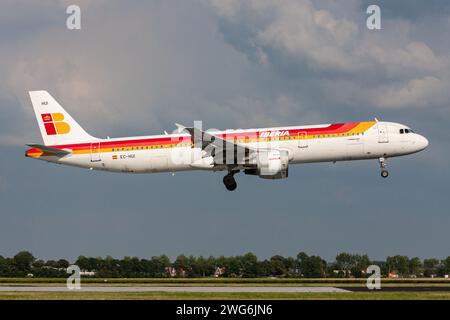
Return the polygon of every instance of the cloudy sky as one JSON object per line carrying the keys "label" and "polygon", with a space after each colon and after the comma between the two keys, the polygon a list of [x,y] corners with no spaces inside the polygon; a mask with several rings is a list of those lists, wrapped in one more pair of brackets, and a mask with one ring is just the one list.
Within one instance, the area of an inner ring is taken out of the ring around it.
{"label": "cloudy sky", "polygon": [[[449,170],[450,72],[450,4],[447,0],[344,1],[320,0],[232,0],[150,1],[96,0],[44,1],[4,0],[0,4],[0,254],[7,257],[24,248],[43,258],[74,258],[79,255],[114,256],[134,255],[145,257],[161,254],[234,255],[252,251],[263,259],[275,254],[292,255],[304,251],[332,260],[341,251],[365,253],[376,259],[395,254],[425,257],[442,257],[450,255]],[[235,193],[227,192],[222,183],[222,173],[189,172],[176,174],[130,175],[103,173],[49,164],[23,157],[26,143],[41,141],[27,91],[46,89],[92,134],[99,137],[155,134],[173,130],[175,122],[190,124],[195,120],[204,120],[204,127],[221,129],[371,120],[375,118],[408,124],[430,140],[431,146],[423,153],[387,161],[391,175],[388,180],[381,180],[377,161],[330,164],[314,164],[291,167],[289,180],[269,181],[243,175],[237,176],[239,187]],[[382,29],[374,31],[366,29],[366,8],[371,4],[381,5]],[[68,30],[66,9],[71,3],[81,6],[81,30]]]}

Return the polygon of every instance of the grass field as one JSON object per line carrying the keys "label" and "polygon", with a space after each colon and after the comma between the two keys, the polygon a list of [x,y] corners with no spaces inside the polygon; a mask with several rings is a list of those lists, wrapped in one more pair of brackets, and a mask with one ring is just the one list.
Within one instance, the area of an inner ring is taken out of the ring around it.
{"label": "grass field", "polygon": [[[223,286],[238,285],[249,286],[262,285],[266,286],[271,285],[277,286],[284,285],[290,285],[297,286],[301,285],[310,286],[318,286],[322,285],[327,286],[365,285],[367,280],[364,278],[266,278],[82,278],[82,283],[88,285],[162,285],[166,286],[173,285],[203,285]],[[0,286],[9,285],[66,285],[66,278],[0,278]],[[450,279],[438,278],[406,278],[404,279],[382,279],[382,285],[392,285],[396,286],[405,285],[425,285],[429,286],[438,285],[446,285],[450,286]]]}
{"label": "grass field", "polygon": [[[385,299],[394,300],[417,299],[443,299],[450,300],[450,279],[426,279],[382,279],[382,287],[401,287],[405,286],[412,287],[449,287],[449,292],[376,292],[322,293],[317,292],[305,293],[288,293],[266,292],[253,293],[237,292],[230,293],[226,292],[209,293],[199,292],[0,292],[0,299],[51,300],[86,300],[132,299],[141,300],[145,299],[158,300],[185,300],[208,299],[216,300],[239,299],[303,299],[308,300],[312,299],[341,300],[378,300]],[[82,286],[221,286],[298,286],[365,287],[366,279],[241,279],[220,278],[216,279],[211,278],[191,279],[114,279],[82,278]],[[66,286],[66,279],[11,278],[0,278],[0,286]]]}
{"label": "grass field", "polygon": [[118,293],[68,292],[0,292],[0,300],[198,300],[216,300],[245,299],[252,300],[277,299],[288,300],[292,299],[311,300],[412,300],[446,300],[450,299],[450,292],[362,292],[340,293],[220,293],[160,292],[130,293],[132,292]]}

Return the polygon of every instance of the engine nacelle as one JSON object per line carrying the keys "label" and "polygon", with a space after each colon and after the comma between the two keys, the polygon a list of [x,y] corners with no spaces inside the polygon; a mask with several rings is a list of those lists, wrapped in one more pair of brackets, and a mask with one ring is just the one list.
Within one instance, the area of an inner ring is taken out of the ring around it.
{"label": "engine nacelle", "polygon": [[245,174],[252,174],[257,175],[262,178],[269,179],[282,179],[288,177],[288,173],[289,155],[287,151],[279,150],[269,150],[267,151],[260,151],[256,154],[254,158],[254,162],[258,168],[255,169],[245,170]]}

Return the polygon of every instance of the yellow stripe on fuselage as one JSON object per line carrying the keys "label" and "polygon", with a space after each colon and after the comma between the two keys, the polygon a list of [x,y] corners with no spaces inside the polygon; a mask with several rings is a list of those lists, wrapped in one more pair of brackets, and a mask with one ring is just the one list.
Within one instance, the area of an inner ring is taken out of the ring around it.
{"label": "yellow stripe on fuselage", "polygon": [[[352,129],[346,132],[325,134],[310,134],[301,136],[297,135],[292,135],[281,137],[267,137],[249,138],[237,139],[236,141],[243,144],[276,141],[287,141],[304,139],[313,140],[323,138],[335,138],[352,135],[361,134],[365,132],[376,124],[376,121],[372,121],[368,122],[360,122]],[[102,148],[98,149],[98,153],[125,152],[146,151],[150,150],[167,149],[181,147],[188,147],[193,145],[188,143],[172,144],[162,144],[145,146],[143,150],[141,145],[138,147],[130,145],[129,147],[124,147],[126,150],[120,150],[123,148]],[[74,150],[71,153],[75,155],[90,154],[92,153],[90,148]],[[29,157],[36,157],[47,156],[44,152],[27,153]],[[231,138],[227,141],[233,141]],[[135,148],[132,151],[131,148]]]}

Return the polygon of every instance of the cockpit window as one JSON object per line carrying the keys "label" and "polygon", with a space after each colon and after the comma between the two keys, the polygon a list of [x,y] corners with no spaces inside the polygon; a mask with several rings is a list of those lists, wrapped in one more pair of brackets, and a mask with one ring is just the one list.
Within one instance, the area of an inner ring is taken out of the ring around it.
{"label": "cockpit window", "polygon": [[401,129],[399,130],[400,134],[403,134],[414,133],[414,131],[410,129],[408,129],[404,128],[406,129]]}

